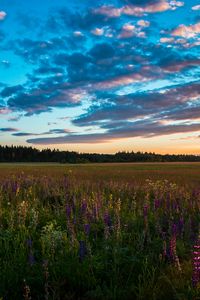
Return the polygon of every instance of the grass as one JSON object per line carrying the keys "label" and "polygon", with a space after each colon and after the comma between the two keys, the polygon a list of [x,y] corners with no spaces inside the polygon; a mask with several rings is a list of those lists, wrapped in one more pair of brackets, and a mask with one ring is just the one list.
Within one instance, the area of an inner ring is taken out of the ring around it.
{"label": "grass", "polygon": [[145,299],[153,300],[168,299],[193,300],[200,299],[199,278],[199,270],[194,271],[194,245],[199,246],[200,202],[200,164],[150,163],[138,164],[108,164],[68,165],[46,164],[0,164],[0,299],[92,299]]}

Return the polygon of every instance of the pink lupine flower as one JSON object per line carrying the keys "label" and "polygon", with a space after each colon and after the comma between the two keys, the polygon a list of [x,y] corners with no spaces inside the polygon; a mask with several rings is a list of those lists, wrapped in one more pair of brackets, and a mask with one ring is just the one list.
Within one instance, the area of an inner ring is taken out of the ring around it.
{"label": "pink lupine flower", "polygon": [[197,287],[197,286],[200,282],[200,243],[198,240],[198,242],[195,246],[194,244],[193,251],[193,255],[192,262],[193,266],[192,283],[193,287]]}

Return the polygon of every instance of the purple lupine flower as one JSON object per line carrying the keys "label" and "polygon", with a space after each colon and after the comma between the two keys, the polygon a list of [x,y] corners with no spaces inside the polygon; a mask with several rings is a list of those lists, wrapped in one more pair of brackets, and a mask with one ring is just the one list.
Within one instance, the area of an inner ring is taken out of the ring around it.
{"label": "purple lupine flower", "polygon": [[15,182],[12,182],[11,188],[13,193],[16,195],[19,188],[20,187],[18,182],[14,181]]}
{"label": "purple lupine flower", "polygon": [[146,218],[148,214],[148,208],[149,208],[147,204],[145,204],[143,208],[143,214],[144,218]]}
{"label": "purple lupine flower", "polygon": [[177,227],[176,223],[173,223],[172,228],[172,235],[175,236],[177,235]]}
{"label": "purple lupine flower", "polygon": [[31,266],[35,264],[35,258],[32,251],[31,250],[28,257],[29,265],[31,265]]}
{"label": "purple lupine flower", "polygon": [[79,241],[79,260],[81,263],[84,259],[87,253],[87,250],[86,246],[85,241]]}
{"label": "purple lupine flower", "polygon": [[159,199],[155,199],[154,202],[154,209],[157,210],[160,206],[160,200]]}
{"label": "purple lupine flower", "polygon": [[84,230],[86,235],[89,236],[90,232],[90,224],[84,224]]}
{"label": "purple lupine flower", "polygon": [[112,225],[111,218],[108,212],[105,212],[104,217],[104,222],[108,227],[112,227],[110,226]]}
{"label": "purple lupine flower", "polygon": [[66,208],[66,213],[67,219],[69,219],[71,215],[71,208],[67,203]]}
{"label": "purple lupine flower", "polygon": [[96,205],[93,209],[93,219],[96,220],[97,216],[97,209]]}
{"label": "purple lupine flower", "polygon": [[33,252],[33,250],[32,245],[33,247],[33,243],[30,237],[26,242],[29,249],[28,260],[29,265],[31,266],[35,264],[35,258]]}
{"label": "purple lupine flower", "polygon": [[87,209],[87,204],[85,200],[82,202],[81,209],[81,213],[84,214],[86,213]]}
{"label": "purple lupine flower", "polygon": [[32,246],[32,240],[30,238],[26,241],[27,243],[27,245],[30,249]]}

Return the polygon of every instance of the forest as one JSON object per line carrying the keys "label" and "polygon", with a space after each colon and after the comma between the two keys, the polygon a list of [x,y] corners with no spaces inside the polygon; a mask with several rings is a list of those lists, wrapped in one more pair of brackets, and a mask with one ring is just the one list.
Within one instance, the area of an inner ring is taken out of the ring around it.
{"label": "forest", "polygon": [[172,154],[158,154],[150,152],[139,152],[130,151],[132,152],[123,151],[112,154],[86,153],[81,153],[73,151],[61,151],[57,149],[48,149],[39,150],[35,148],[31,147],[19,146],[0,146],[0,162],[45,162],[70,163],[74,164],[79,163],[94,163],[127,162],[200,162],[200,155]]}

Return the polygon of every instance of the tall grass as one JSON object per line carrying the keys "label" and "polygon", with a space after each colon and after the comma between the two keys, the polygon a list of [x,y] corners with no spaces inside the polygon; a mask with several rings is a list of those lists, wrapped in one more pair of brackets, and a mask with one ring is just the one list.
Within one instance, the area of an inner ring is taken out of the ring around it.
{"label": "tall grass", "polygon": [[197,183],[191,188],[167,180],[149,179],[131,181],[129,177],[115,180],[115,173],[110,169],[110,176],[103,180],[95,177],[84,180],[79,178],[73,171],[68,170],[58,176],[49,172],[44,173],[25,172],[9,173],[1,179],[0,190],[0,299],[48,299],[145,299],[152,299],[156,300],[165,299],[200,299],[200,238],[199,234],[200,214],[200,187]]}

